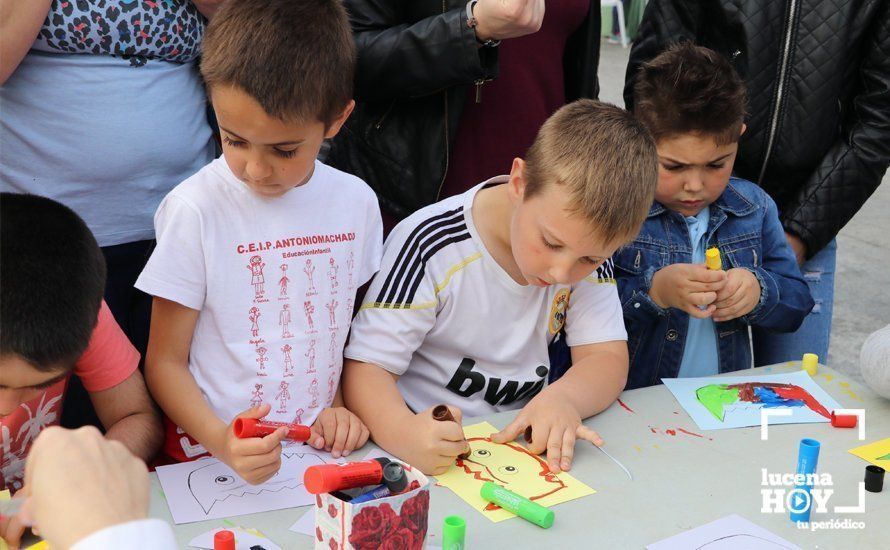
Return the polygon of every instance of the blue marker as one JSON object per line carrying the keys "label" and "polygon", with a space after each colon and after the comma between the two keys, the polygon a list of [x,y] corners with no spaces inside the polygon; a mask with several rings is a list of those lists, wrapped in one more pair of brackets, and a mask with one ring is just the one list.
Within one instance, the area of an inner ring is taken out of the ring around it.
{"label": "blue marker", "polygon": [[384,483],[367,492],[360,494],[351,500],[352,505],[372,500],[402,493],[407,489],[408,485],[407,475],[401,464],[392,462],[383,467],[383,479]]}
{"label": "blue marker", "polygon": [[[812,507],[812,485],[807,483],[805,478],[804,483],[796,485],[794,489],[795,493],[790,502],[791,506],[790,519],[795,522],[809,522],[810,515]],[[813,439],[802,439],[800,443],[797,473],[812,477],[816,472],[821,443]],[[804,491],[806,496],[801,495],[799,491]]]}
{"label": "blue marker", "polygon": [[355,497],[350,501],[352,504],[356,504],[380,498],[386,497],[390,495],[390,489],[384,484],[382,484],[370,490]]}

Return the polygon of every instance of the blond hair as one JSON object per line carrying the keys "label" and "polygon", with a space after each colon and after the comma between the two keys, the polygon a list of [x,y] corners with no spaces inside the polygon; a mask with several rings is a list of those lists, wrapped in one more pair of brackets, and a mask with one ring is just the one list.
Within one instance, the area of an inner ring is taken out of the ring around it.
{"label": "blond hair", "polygon": [[645,127],[626,111],[615,106],[590,99],[582,99],[561,107],[543,124],[526,156],[525,178],[526,184],[524,198],[530,198],[540,193],[546,184],[564,186],[570,194],[574,206],[571,213],[580,215],[591,223],[604,243],[632,241],[645,219],[653,201],[658,178],[657,155],[654,141]]}

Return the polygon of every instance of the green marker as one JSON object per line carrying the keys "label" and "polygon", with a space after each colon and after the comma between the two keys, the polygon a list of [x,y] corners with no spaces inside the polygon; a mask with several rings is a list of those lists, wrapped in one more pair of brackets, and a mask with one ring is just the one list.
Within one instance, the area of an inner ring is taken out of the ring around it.
{"label": "green marker", "polygon": [[461,516],[453,515],[445,518],[443,523],[442,532],[442,550],[464,550],[465,546],[464,543],[465,539],[466,525],[465,521]]}
{"label": "green marker", "polygon": [[485,482],[480,492],[482,498],[499,506],[504,509],[545,529],[551,527],[554,521],[554,513],[547,508],[511,491],[490,482]]}

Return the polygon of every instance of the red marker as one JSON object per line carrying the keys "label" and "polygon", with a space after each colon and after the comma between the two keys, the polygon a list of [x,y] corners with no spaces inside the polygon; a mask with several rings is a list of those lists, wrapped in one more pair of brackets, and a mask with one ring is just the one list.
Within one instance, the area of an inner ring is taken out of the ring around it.
{"label": "red marker", "polygon": [[384,467],[391,462],[388,458],[381,457],[372,460],[340,464],[328,464],[311,466],[304,471],[304,485],[307,491],[312,494],[318,494],[364,486],[380,484],[383,478]]}
{"label": "red marker", "polygon": [[268,435],[272,433],[281,427],[286,427],[288,431],[286,438],[287,439],[299,442],[304,442],[311,438],[311,431],[310,427],[302,425],[270,421],[263,421],[251,418],[239,418],[234,419],[233,430],[236,436],[240,438],[261,437]]}

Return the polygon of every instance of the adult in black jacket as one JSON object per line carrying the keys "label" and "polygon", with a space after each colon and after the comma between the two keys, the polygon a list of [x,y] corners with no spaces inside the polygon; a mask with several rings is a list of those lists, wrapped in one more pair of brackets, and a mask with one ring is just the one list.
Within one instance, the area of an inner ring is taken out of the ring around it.
{"label": "adult in black jacket", "polygon": [[890,161],[890,0],[854,1],[787,0],[650,0],[629,62],[624,95],[628,109],[633,107],[633,81],[639,67],[673,43],[687,39],[727,55],[748,85],[747,130],[741,139],[734,171],[740,176],[758,183],[775,199],[786,234],[811,285],[817,306],[798,332],[782,342],[755,333],[755,362],[761,364],[778,360],[780,351],[788,358],[800,358],[800,351],[814,351],[826,359],[830,329],[836,235],[878,187]]}
{"label": "adult in black jacket", "polygon": [[[385,213],[398,220],[439,199],[445,180],[469,89],[486,96],[486,83],[499,77],[498,46],[480,44],[487,39],[509,39],[502,35],[479,36],[468,24],[467,0],[345,0],[358,47],[358,61],[355,91],[357,107],[326,156],[327,163],[363,178],[376,192]],[[565,45],[562,68],[565,82],[565,101],[598,95],[596,73],[598,60],[600,16],[599,0],[588,1],[587,16]],[[482,9],[488,10],[503,3],[481,0],[474,6],[474,13],[482,20]],[[543,9],[543,0],[523,0],[516,5],[539,3]],[[515,156],[523,155],[525,150],[516,150]]]}

